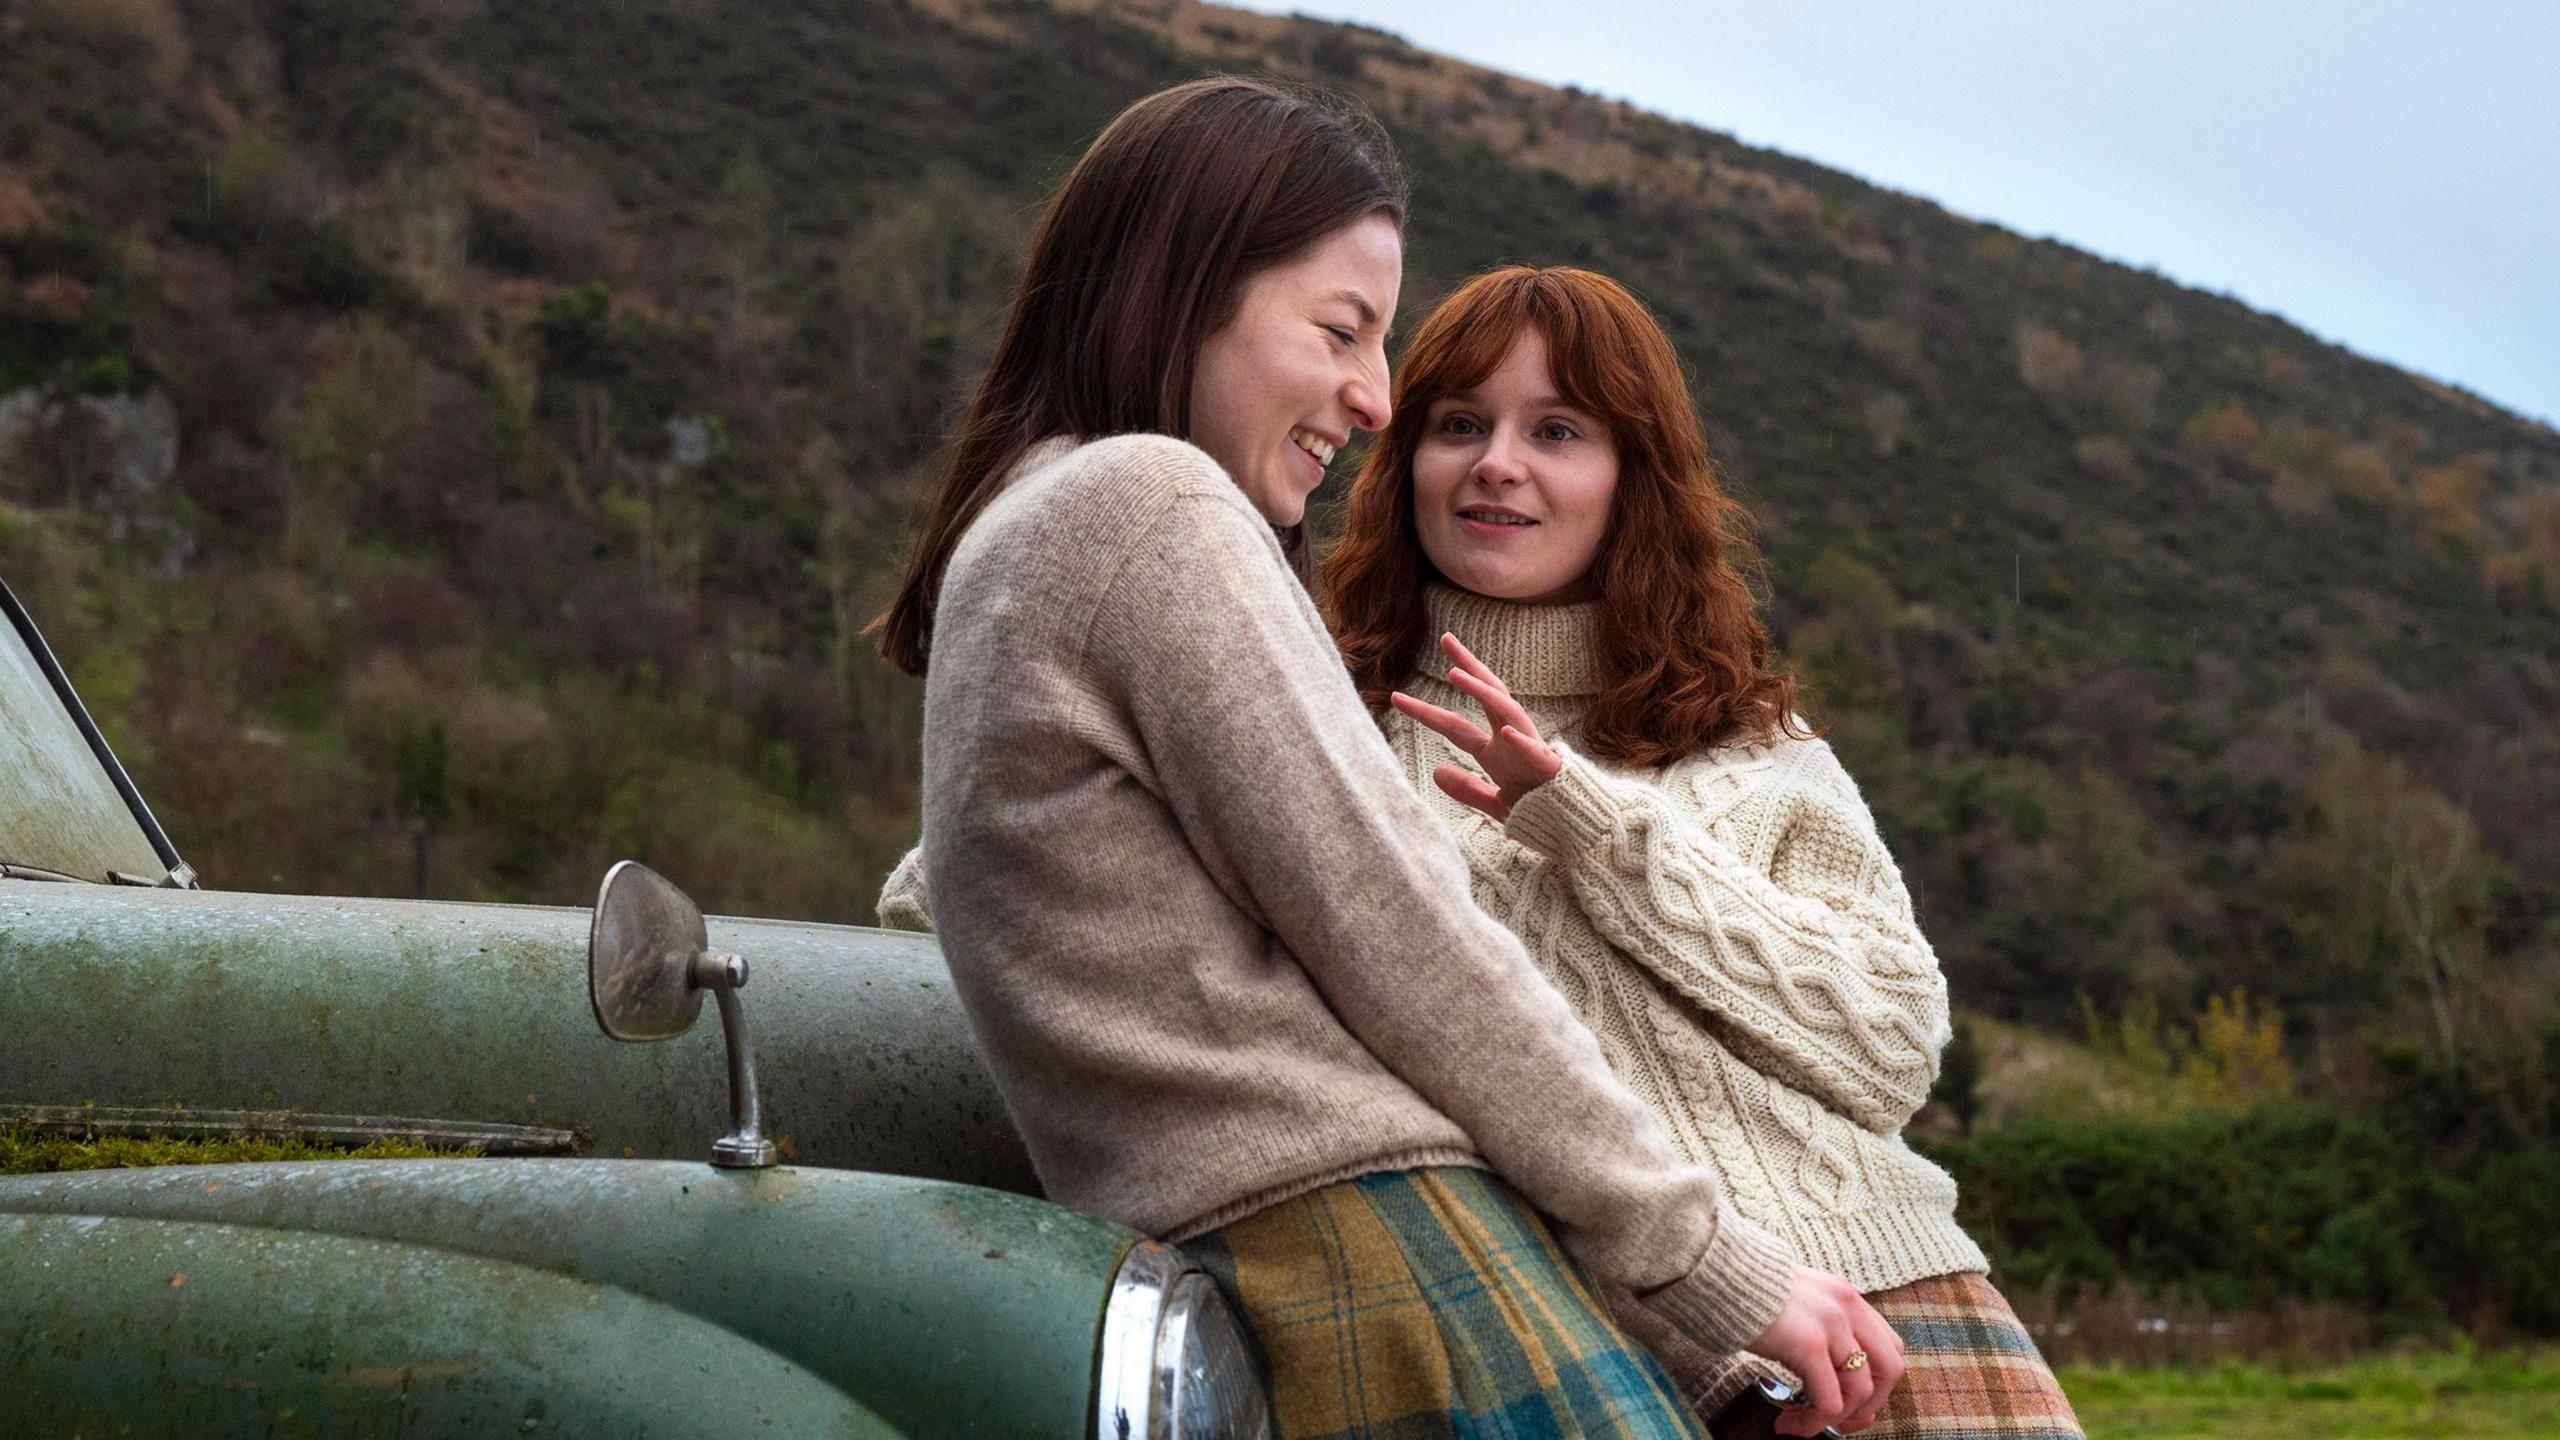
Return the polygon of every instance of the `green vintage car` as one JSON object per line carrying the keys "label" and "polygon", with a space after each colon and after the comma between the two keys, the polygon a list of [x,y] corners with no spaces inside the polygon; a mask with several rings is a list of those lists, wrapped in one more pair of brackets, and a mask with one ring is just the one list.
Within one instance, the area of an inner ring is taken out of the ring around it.
{"label": "green vintage car", "polygon": [[[473,1158],[177,1166],[0,1178],[0,1431],[12,1435],[747,1435],[1178,1437],[1264,1434],[1267,1403],[1244,1332],[1207,1277],[1173,1248],[1046,1201],[977,1055],[938,952],[926,938],[848,927],[700,916],[677,888],[637,866],[616,866],[593,910],[230,893],[200,887],[107,747],[23,609],[0,589],[0,1015],[0,1129],[209,1138],[274,1132],[351,1145],[392,1138],[475,1152]],[[693,1025],[708,992],[722,1025]]]}

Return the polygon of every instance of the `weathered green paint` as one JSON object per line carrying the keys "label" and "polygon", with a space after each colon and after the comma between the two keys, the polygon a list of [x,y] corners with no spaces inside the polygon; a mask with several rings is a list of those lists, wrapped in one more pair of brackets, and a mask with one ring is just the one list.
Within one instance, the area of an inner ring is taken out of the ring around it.
{"label": "weathered green paint", "polygon": [[821,1379],[749,1339],[624,1290],[478,1256],[392,1242],[239,1226],[76,1215],[0,1216],[0,1426],[10,1434],[248,1436],[520,1435],[598,1437],[895,1436],[898,1432]]}
{"label": "weathered green paint", "polygon": [[[714,1025],[660,1045],[617,1044],[598,1032],[585,992],[587,910],[114,888],[0,880],[0,1014],[9,1017],[9,1042],[0,1048],[0,1103],[302,1112],[502,1123],[580,1131],[594,1155],[698,1158],[729,1124],[722,1041]],[[800,1163],[925,1175],[1035,1194],[1037,1181],[974,1047],[939,953],[930,938],[856,928],[713,917],[711,944],[747,958],[753,977],[742,993],[757,1048],[768,1125]]]}
{"label": "weathered green paint", "polygon": [[[707,1323],[768,1351],[843,1392],[897,1428],[918,1435],[1080,1436],[1088,1433],[1100,1320],[1116,1264],[1136,1237],[1127,1230],[1022,1196],[919,1179],[789,1167],[739,1173],[691,1163],[540,1159],[312,1162],[31,1176],[0,1180],[0,1215],[107,1215],[380,1240],[524,1267],[637,1297]],[[0,1277],[25,1269],[31,1241],[0,1227]],[[97,1331],[85,1342],[111,1368],[124,1332]],[[315,1282],[324,1291],[355,1283],[334,1273]],[[156,1333],[130,1341],[145,1348],[163,1343]],[[270,1282],[277,1295],[306,1286]]]}

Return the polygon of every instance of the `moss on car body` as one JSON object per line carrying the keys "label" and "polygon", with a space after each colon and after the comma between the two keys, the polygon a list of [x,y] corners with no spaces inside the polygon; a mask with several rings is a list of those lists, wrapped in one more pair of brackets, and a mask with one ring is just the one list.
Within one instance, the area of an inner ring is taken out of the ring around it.
{"label": "moss on car body", "polygon": [[466,1157],[477,1153],[469,1150],[447,1150],[401,1141],[379,1141],[358,1147],[327,1146],[296,1137],[254,1136],[203,1139],[115,1136],[75,1136],[18,1129],[0,1129],[0,1176],[172,1165],[248,1163],[292,1160]]}

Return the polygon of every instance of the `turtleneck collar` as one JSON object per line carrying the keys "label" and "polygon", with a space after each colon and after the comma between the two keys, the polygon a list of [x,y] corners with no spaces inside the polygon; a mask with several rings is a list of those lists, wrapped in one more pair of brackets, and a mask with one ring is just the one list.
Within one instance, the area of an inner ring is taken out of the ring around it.
{"label": "turtleneck collar", "polygon": [[1450,664],[1437,639],[1443,631],[1454,634],[1520,697],[1575,697],[1599,691],[1598,604],[1520,604],[1493,599],[1435,581],[1424,588],[1429,631],[1416,668],[1445,682]]}

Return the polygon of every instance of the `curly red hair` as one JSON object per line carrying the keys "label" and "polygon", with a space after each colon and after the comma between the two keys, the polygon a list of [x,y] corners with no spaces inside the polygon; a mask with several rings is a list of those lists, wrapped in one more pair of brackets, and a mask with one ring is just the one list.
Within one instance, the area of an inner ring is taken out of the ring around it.
{"label": "curly red hair", "polygon": [[1341,535],[1322,564],[1321,593],[1339,647],[1364,699],[1377,708],[1412,672],[1428,636],[1423,585],[1441,578],[1420,547],[1412,500],[1412,464],[1433,403],[1479,384],[1496,369],[1521,334],[1533,329],[1544,338],[1558,394],[1608,427],[1621,466],[1609,528],[1597,561],[1602,688],[1582,721],[1581,749],[1617,764],[1657,765],[1722,744],[1809,733],[1795,714],[1796,681],[1770,667],[1770,643],[1744,570],[1757,565],[1745,508],[1725,493],[1709,455],[1677,355],[1643,304],[1614,280],[1580,269],[1512,266],[1470,279],[1437,307],[1412,339],[1394,384],[1392,425],[1378,437],[1349,493]]}

